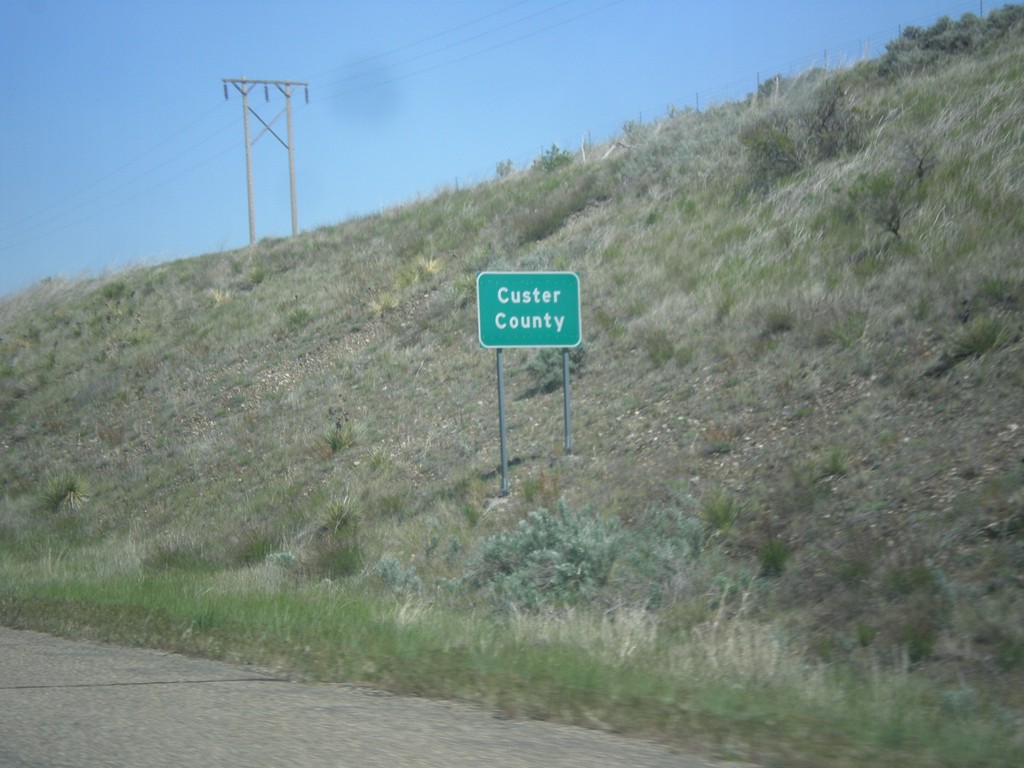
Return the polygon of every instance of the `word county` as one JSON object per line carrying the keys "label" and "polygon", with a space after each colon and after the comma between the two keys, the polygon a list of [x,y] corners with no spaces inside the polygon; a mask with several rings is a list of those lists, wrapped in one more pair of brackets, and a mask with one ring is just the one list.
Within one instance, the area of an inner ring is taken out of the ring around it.
{"label": "word county", "polygon": [[[553,329],[561,333],[565,320],[565,315],[553,315],[549,312],[529,314],[526,308],[510,307],[508,312],[502,311],[495,314],[494,318],[495,326],[499,329]],[[558,303],[562,290],[543,290],[536,288],[532,290],[514,290],[502,285],[497,291],[497,300],[502,305],[549,305]]]}

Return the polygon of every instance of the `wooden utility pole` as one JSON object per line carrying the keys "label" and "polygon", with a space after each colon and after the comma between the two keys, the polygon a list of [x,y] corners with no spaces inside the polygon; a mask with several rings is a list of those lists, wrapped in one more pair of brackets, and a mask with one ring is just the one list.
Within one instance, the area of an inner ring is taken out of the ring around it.
{"label": "wooden utility pole", "polygon": [[[293,127],[292,120],[291,98],[294,86],[302,86],[305,90],[306,104],[309,100],[308,83],[285,80],[254,80],[244,77],[237,79],[227,78],[223,79],[225,100],[228,98],[228,84],[234,86],[242,95],[243,120],[246,151],[246,167],[250,244],[255,246],[256,238],[254,208],[253,177],[251,151],[252,145],[268,132],[276,138],[288,151],[291,206],[292,235],[298,235],[298,228],[295,177]],[[276,87],[285,97],[285,108],[267,123],[249,104],[248,95],[255,85],[263,85],[265,100],[269,102],[269,87]],[[282,115],[286,115],[287,131],[287,141],[281,138],[271,127]],[[254,138],[250,138],[249,117],[250,113],[263,125],[263,129]]]}

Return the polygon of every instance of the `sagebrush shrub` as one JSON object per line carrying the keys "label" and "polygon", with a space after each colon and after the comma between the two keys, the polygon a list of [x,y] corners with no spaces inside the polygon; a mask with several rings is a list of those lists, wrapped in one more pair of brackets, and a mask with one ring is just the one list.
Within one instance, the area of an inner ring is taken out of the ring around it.
{"label": "sagebrush shrub", "polygon": [[592,596],[606,581],[620,549],[621,534],[616,521],[603,521],[594,515],[571,512],[562,503],[557,513],[543,509],[534,511],[514,529],[491,536],[481,543],[464,579],[466,584],[485,593],[500,606],[534,610],[549,604],[572,604]]}
{"label": "sagebrush shrub", "polygon": [[419,594],[423,588],[422,581],[413,567],[404,567],[397,558],[391,555],[385,555],[377,564],[376,573],[382,584],[396,595],[408,595]]}
{"label": "sagebrush shrub", "polygon": [[689,511],[678,506],[659,506],[641,513],[624,533],[622,551],[612,575],[611,592],[614,599],[642,605],[648,610],[694,595],[694,591],[700,591],[701,576],[697,572],[698,561],[704,549],[708,531],[704,523]]}
{"label": "sagebrush shrub", "polygon": [[514,529],[492,536],[480,544],[462,580],[464,584],[488,597],[498,607],[532,611],[550,607],[596,602],[603,605],[627,603],[642,605],[646,611],[689,592],[694,582],[693,571],[705,543],[705,527],[697,517],[675,506],[653,508],[637,514],[629,526],[622,525],[616,517],[606,521],[592,514],[572,512],[561,503],[557,514],[544,509],[533,512]]}
{"label": "sagebrush shrub", "polygon": [[[545,348],[537,351],[528,360],[527,365],[533,384],[531,388],[527,394],[549,393],[557,390],[563,386],[563,378],[564,370],[562,350],[557,348]],[[570,377],[574,378],[580,374],[586,357],[586,349],[581,345],[569,351],[569,367]]]}

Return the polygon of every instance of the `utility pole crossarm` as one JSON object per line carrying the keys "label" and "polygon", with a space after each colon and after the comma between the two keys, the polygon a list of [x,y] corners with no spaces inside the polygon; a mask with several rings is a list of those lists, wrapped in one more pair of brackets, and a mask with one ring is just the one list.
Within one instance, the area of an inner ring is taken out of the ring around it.
{"label": "utility pole crossarm", "polygon": [[301,86],[308,87],[308,82],[284,80],[274,80],[250,79],[243,76],[242,78],[224,78],[222,82],[232,84],[245,84],[249,83],[254,84],[263,85],[286,86],[284,87],[295,86]]}
{"label": "utility pole crossarm", "polygon": [[[305,101],[309,101],[308,82],[284,80],[259,80],[243,78],[223,78],[225,100],[229,96],[228,85],[233,85],[242,96],[243,120],[246,151],[246,163],[249,218],[250,244],[255,246],[256,240],[254,217],[254,205],[251,151],[252,145],[265,133],[269,131],[288,151],[291,204],[292,236],[298,235],[297,208],[295,186],[294,148],[292,125],[291,98],[294,87],[302,86],[305,90]],[[257,85],[264,86],[266,97],[269,101],[268,87],[274,86],[285,96],[286,104],[284,112],[287,116],[287,143],[270,126],[280,117],[281,112],[267,123],[248,103],[248,97],[252,87]],[[249,121],[249,112],[265,127],[254,139],[250,138]]]}

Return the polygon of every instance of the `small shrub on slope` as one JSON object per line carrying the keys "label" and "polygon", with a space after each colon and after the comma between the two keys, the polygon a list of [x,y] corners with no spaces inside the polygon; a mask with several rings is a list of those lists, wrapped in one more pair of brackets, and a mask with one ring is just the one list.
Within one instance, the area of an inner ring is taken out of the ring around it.
{"label": "small shrub on slope", "polygon": [[[532,355],[527,364],[533,385],[527,393],[529,395],[554,392],[563,386],[563,375],[564,371],[562,350],[554,348],[543,348]],[[573,379],[579,375],[585,361],[586,353],[585,347],[581,346],[569,350],[569,361],[570,375]]]}
{"label": "small shrub on slope", "polygon": [[689,593],[696,563],[704,546],[705,528],[699,519],[677,507],[657,508],[641,513],[630,527],[620,524],[616,517],[606,521],[594,515],[570,511],[560,502],[558,514],[544,509],[532,512],[515,529],[492,536],[481,543],[462,582],[488,597],[497,607],[531,611],[586,603],[615,604],[640,604],[647,610]]}
{"label": "small shrub on slope", "polygon": [[621,535],[616,523],[603,521],[594,516],[572,512],[561,505],[557,513],[542,509],[530,513],[515,529],[492,536],[483,541],[464,580],[468,585],[485,593],[500,606],[535,610],[545,605],[576,603],[589,597],[606,582],[620,548]]}
{"label": "small shrub on slope", "polygon": [[550,149],[544,151],[534,162],[534,167],[539,168],[547,172],[552,172],[572,163],[573,154],[567,150],[563,150],[553,143]]}

